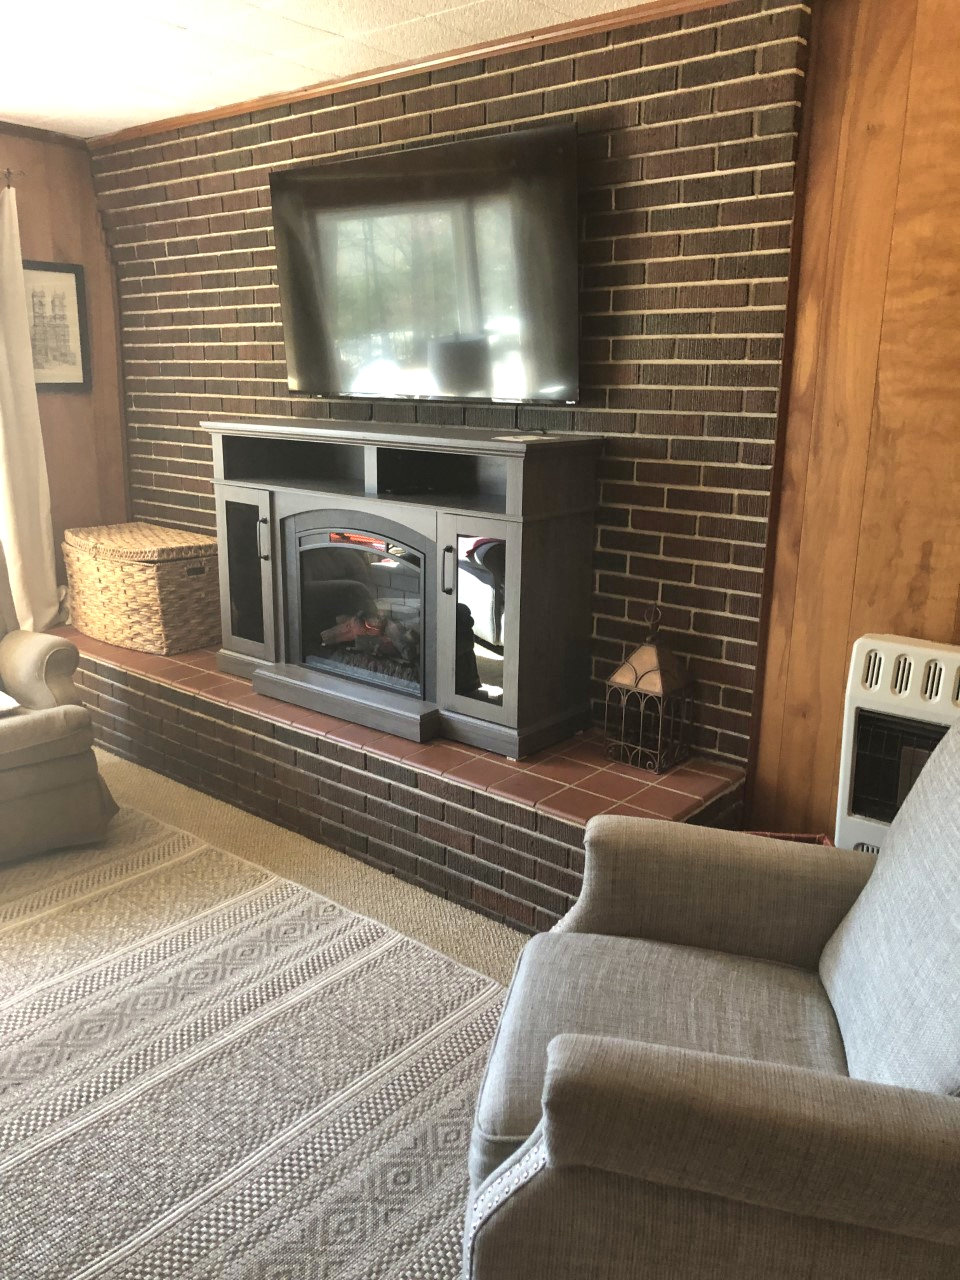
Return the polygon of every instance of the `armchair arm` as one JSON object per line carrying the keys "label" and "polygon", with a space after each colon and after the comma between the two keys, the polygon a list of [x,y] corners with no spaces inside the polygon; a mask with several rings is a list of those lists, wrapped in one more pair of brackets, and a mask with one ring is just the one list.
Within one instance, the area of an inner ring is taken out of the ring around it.
{"label": "armchair arm", "polygon": [[81,704],[82,699],[72,677],[80,658],[75,645],[62,637],[36,632],[18,630],[7,633],[0,641],[0,685],[23,706],[30,709],[41,709],[70,704]]}
{"label": "armchair arm", "polygon": [[876,862],[869,854],[775,840],[748,834],[666,821],[600,816],[587,823],[585,875],[580,898],[559,924],[557,929],[636,937],[722,951],[816,969],[822,949],[863,888]]}
{"label": "armchair arm", "polygon": [[960,1100],[786,1066],[602,1037],[560,1035],[550,1043],[543,1101],[543,1137],[551,1167],[585,1166],[690,1191],[703,1192],[765,1208],[914,1237],[942,1245],[960,1245]]}

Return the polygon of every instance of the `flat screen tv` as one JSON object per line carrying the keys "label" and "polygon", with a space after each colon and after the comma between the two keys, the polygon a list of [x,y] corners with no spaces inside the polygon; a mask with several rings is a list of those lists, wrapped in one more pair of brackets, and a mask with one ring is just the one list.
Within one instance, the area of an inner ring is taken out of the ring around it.
{"label": "flat screen tv", "polygon": [[573,126],[536,129],[294,168],[270,176],[289,387],[292,392],[325,397],[468,399],[515,402],[572,403],[578,398],[578,302],[576,140]]}

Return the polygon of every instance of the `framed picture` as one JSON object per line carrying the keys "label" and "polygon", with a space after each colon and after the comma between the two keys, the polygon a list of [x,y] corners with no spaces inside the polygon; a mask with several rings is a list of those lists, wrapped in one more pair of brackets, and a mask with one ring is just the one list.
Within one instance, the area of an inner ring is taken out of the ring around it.
{"label": "framed picture", "polygon": [[80,265],[26,261],[23,264],[35,379],[38,390],[90,390],[90,368],[83,269]]}

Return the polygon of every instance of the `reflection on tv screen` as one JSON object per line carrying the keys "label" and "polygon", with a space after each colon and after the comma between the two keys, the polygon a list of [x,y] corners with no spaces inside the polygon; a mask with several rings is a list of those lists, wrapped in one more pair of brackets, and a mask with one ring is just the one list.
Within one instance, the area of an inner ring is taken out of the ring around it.
{"label": "reflection on tv screen", "polygon": [[330,329],[346,388],[357,395],[462,396],[526,399],[533,389],[524,355],[525,329],[510,198],[498,195],[486,199],[425,202],[394,210],[319,214],[317,219],[322,261],[331,279],[324,293],[330,300]]}

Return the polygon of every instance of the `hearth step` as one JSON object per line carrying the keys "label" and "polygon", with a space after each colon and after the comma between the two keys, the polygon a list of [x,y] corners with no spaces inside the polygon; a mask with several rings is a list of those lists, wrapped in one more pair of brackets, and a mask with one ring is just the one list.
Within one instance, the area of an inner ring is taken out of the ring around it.
{"label": "hearth step", "polygon": [[320,675],[293,664],[273,664],[269,667],[254,670],[252,680],[256,692],[417,742],[427,742],[441,731],[440,708],[435,704],[365,683],[360,693],[358,682],[324,673]]}

